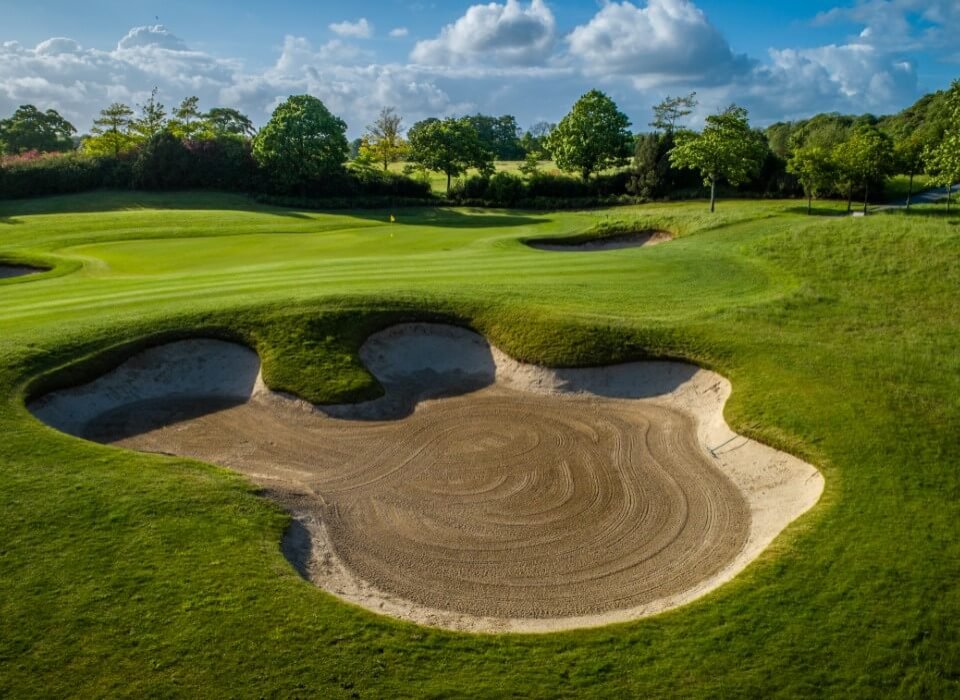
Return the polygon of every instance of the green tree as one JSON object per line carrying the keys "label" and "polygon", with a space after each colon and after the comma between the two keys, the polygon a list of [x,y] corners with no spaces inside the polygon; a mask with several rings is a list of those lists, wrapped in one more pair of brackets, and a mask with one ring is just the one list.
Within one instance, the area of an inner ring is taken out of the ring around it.
{"label": "green tree", "polygon": [[547,147],[560,170],[578,172],[586,182],[592,173],[627,163],[634,140],[628,129],[630,121],[607,95],[597,90],[592,90],[580,98],[547,138]]}
{"label": "green tree", "polygon": [[494,153],[495,159],[512,161],[521,159],[524,155],[524,150],[520,141],[520,130],[513,115],[504,115],[497,117],[480,114],[466,117],[476,130],[481,143],[486,149]]}
{"label": "green tree", "polygon": [[167,121],[167,117],[164,105],[157,100],[158,90],[155,86],[151,92],[150,96],[144,104],[140,105],[140,117],[131,122],[130,127],[132,133],[138,142],[143,142],[148,140],[165,128]]}
{"label": "green tree", "polygon": [[253,140],[253,157],[271,176],[276,184],[283,189],[299,188],[303,191],[309,181],[341,169],[346,160],[349,147],[346,136],[346,124],[339,118],[332,114],[320,100],[307,94],[290,97],[275,109],[269,121]]}
{"label": "green tree", "polygon": [[23,105],[18,108],[11,117],[0,121],[0,151],[9,155],[16,155],[27,151],[54,152],[73,150],[74,146],[71,136],[76,132],[76,128],[53,109],[41,111],[33,105]]}
{"label": "green tree", "polygon": [[801,184],[808,201],[808,215],[812,212],[812,197],[819,197],[834,189],[836,178],[834,164],[829,151],[821,146],[807,146],[794,151],[787,163],[787,171],[795,175]]}
{"label": "green tree", "polygon": [[244,114],[233,108],[215,107],[202,116],[208,128],[215,136],[228,136],[233,135],[238,136],[253,137],[256,131],[251,120]]}
{"label": "green tree", "polygon": [[520,140],[520,146],[525,153],[525,157],[533,154],[538,161],[549,159],[550,155],[546,145],[546,139],[556,126],[555,124],[544,121],[540,121],[533,124],[523,135]]}
{"label": "green tree", "polygon": [[178,138],[190,140],[206,136],[213,136],[212,130],[208,128],[208,124],[199,110],[199,97],[191,96],[184,99],[173,113],[173,117],[165,127]]}
{"label": "green tree", "polygon": [[870,182],[881,181],[895,169],[893,146],[892,140],[874,125],[864,122],[855,127],[850,137],[835,148],[833,158],[841,175],[841,180],[846,184],[848,195],[848,212],[852,206],[852,195],[854,186],[862,185],[864,189],[863,213],[867,212]]}
{"label": "green tree", "polygon": [[129,149],[133,145],[133,140],[130,134],[131,121],[134,113],[127,105],[120,103],[114,103],[101,111],[100,115],[93,123],[92,132],[94,136],[83,141],[83,151],[92,155],[110,155],[116,158],[124,151]]}
{"label": "green tree", "polygon": [[460,176],[470,168],[476,168],[486,175],[493,172],[493,153],[484,148],[475,129],[467,118],[456,119],[450,118],[443,120],[432,118],[417,123],[409,131],[410,159],[424,169],[444,173],[447,177],[447,190],[449,194],[452,177]]}
{"label": "green tree", "polygon": [[[402,137],[402,118],[393,107],[383,107],[374,123],[367,127],[367,133],[357,156],[369,157],[382,164],[384,172],[388,169],[390,163],[400,160],[406,152],[407,146]],[[364,154],[365,147],[368,155]]]}
{"label": "green tree", "polygon": [[654,119],[648,124],[657,131],[671,133],[675,130],[678,120],[690,115],[698,104],[696,97],[696,92],[692,92],[685,96],[668,97],[653,107]]}
{"label": "green tree", "polygon": [[700,172],[705,184],[710,186],[710,212],[715,212],[716,184],[722,179],[735,186],[747,180],[759,170],[768,151],[768,147],[763,136],[750,128],[747,110],[736,105],[732,105],[722,113],[708,116],[702,133],[682,132],[677,135],[677,143],[670,153],[670,163],[679,168],[689,168]]}
{"label": "green tree", "polygon": [[960,80],[954,80],[945,98],[945,107],[949,116],[945,123],[943,134],[938,144],[928,146],[924,155],[927,170],[933,175],[937,184],[945,187],[947,194],[947,211],[950,211],[952,192],[954,184],[960,181]]}

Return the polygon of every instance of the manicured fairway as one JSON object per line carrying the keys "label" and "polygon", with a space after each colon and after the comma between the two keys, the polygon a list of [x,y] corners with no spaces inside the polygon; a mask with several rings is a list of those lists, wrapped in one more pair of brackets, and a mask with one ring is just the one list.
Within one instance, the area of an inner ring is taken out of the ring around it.
{"label": "manicured fairway", "polygon": [[[0,282],[0,696],[165,696],[502,697],[724,695],[944,696],[960,693],[960,343],[960,226],[931,207],[858,219],[805,215],[795,202],[722,202],[715,218],[699,202],[570,214],[445,210],[384,212],[323,214],[266,208],[229,195],[98,194],[0,204],[0,263],[46,265],[52,270]],[[651,355],[687,358],[729,376],[735,389],[726,414],[731,427],[816,463],[827,479],[823,499],[735,581],[687,607],[638,623],[554,635],[504,637],[459,635],[397,622],[339,602],[298,577],[278,549],[287,518],[237,475],[186,459],[144,455],[77,441],[40,424],[23,408],[24,395],[92,376],[130,354],[132,347],[101,355],[110,346],[196,334],[242,340],[259,350],[268,383],[321,403],[368,397],[379,391],[354,355],[367,334],[398,321],[439,318],[470,325],[520,359],[558,365],[598,364]],[[579,253],[532,250],[522,238],[582,233],[610,220],[673,231],[678,239],[655,247]],[[86,365],[34,382],[57,367],[85,358]]]}

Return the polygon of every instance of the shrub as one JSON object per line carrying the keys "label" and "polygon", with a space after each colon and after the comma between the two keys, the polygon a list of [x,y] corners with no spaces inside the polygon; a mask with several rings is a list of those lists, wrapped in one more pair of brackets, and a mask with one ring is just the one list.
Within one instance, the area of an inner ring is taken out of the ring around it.
{"label": "shrub", "polygon": [[502,206],[513,206],[525,196],[525,184],[522,178],[507,172],[498,172],[489,178],[487,189],[487,197],[492,203]]}
{"label": "shrub", "polygon": [[72,152],[64,154],[49,154],[37,157],[31,155],[25,158],[6,159],[0,169],[0,198],[21,198],[72,193],[94,189],[103,186],[106,177],[114,175],[114,170],[101,159],[89,157]]}
{"label": "shrub", "polygon": [[137,188],[157,190],[186,189],[200,185],[191,153],[180,139],[164,129],[151,137],[139,152],[133,165],[133,186]]}

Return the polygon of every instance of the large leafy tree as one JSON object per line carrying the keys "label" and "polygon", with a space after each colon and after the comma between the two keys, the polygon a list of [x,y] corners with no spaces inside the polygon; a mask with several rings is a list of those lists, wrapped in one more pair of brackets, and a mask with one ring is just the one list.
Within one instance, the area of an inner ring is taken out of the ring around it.
{"label": "large leafy tree", "polygon": [[410,151],[410,159],[424,169],[444,173],[447,177],[447,192],[449,192],[452,178],[460,175],[470,168],[475,168],[485,173],[493,173],[493,153],[483,146],[475,129],[468,119],[456,119],[450,118],[443,120],[432,118],[416,123],[408,132]]}
{"label": "large leafy tree", "polygon": [[18,108],[11,117],[0,121],[0,149],[10,156],[30,151],[53,152],[72,150],[74,146],[71,136],[76,132],[75,128],[54,109],[42,111],[33,105],[23,105]]}
{"label": "large leafy tree", "polygon": [[534,157],[530,160],[543,160],[549,158],[549,153],[546,147],[546,139],[556,126],[556,124],[543,121],[538,121],[531,126],[523,135],[520,139],[520,145],[528,159],[532,155]]}
{"label": "large leafy tree", "polygon": [[114,103],[102,110],[98,118],[94,120],[92,129],[93,137],[85,139],[83,143],[83,150],[93,155],[111,155],[116,158],[124,151],[129,149],[133,143],[133,139],[130,134],[130,128],[134,112],[130,107],[121,103]]}
{"label": "large leafy tree", "polygon": [[750,128],[747,110],[736,105],[732,105],[722,113],[708,116],[703,131],[699,133],[683,131],[677,135],[677,142],[670,154],[670,161],[675,167],[693,169],[700,173],[706,185],[710,185],[710,212],[715,212],[716,184],[722,180],[735,186],[744,182],[759,170],[769,149],[763,136]]}
{"label": "large leafy tree", "polygon": [[320,100],[309,95],[290,96],[275,109],[269,121],[253,140],[253,155],[259,165],[269,172],[277,186],[283,189],[304,189],[310,181],[339,170],[347,158],[349,145],[346,136],[346,125],[344,121],[332,114]]}
{"label": "large leafy tree", "polygon": [[812,212],[812,197],[820,197],[833,189],[836,179],[834,163],[830,151],[820,146],[808,146],[796,149],[792,154],[787,164],[787,170],[796,176],[802,186],[808,201],[807,214]]}
{"label": "large leafy tree", "polygon": [[833,159],[847,188],[848,198],[848,212],[851,208],[853,187],[861,184],[864,189],[863,213],[867,211],[870,183],[882,180],[895,170],[894,152],[892,139],[870,123],[860,123],[853,131],[849,138],[834,149]]}
{"label": "large leafy tree", "polygon": [[367,127],[367,133],[364,138],[359,149],[358,156],[367,161],[377,162],[381,164],[385,172],[388,168],[390,163],[398,160],[405,154],[407,146],[402,137],[402,118],[393,107],[383,107],[374,123]]}
{"label": "large leafy tree", "polygon": [[499,160],[520,160],[524,155],[524,150],[520,142],[520,131],[515,117],[511,115],[504,115],[497,117],[480,114],[466,117],[476,130],[481,142],[486,149],[494,153],[495,158]]}
{"label": "large leafy tree", "polygon": [[547,146],[560,170],[578,172],[585,182],[594,173],[610,167],[625,165],[630,157],[634,139],[628,129],[630,121],[618,108],[614,101],[601,91],[592,90],[580,98],[547,138]]}
{"label": "large leafy tree", "polygon": [[950,210],[952,189],[954,184],[960,181],[960,80],[956,80],[952,84],[950,91],[946,94],[946,105],[949,116],[946,122],[942,137],[937,145],[931,145],[927,147],[924,156],[927,170],[934,176],[936,182],[947,188],[947,210]]}

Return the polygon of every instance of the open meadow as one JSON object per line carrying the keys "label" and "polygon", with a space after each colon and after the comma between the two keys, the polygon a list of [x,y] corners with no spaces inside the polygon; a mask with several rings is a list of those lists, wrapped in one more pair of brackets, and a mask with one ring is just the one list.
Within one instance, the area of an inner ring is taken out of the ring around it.
{"label": "open meadow", "polygon": [[[0,696],[483,697],[641,696],[950,696],[960,693],[960,440],[960,218],[932,205],[856,218],[842,216],[845,205],[821,201],[811,217],[796,200],[721,201],[713,216],[703,201],[565,212],[448,208],[320,212],[260,205],[238,194],[102,192],[0,202],[0,267],[39,269],[0,280]],[[414,624],[349,604],[301,577],[280,547],[292,519],[255,477],[188,457],[148,453],[77,439],[42,424],[26,404],[51,391],[91,381],[145,348],[195,337],[233,341],[257,352],[267,388],[326,406],[375,399],[382,389],[357,354],[369,336],[397,324],[427,321],[471,328],[514,360],[551,367],[590,367],[643,359],[684,360],[729,378],[733,391],[723,414],[734,431],[815,465],[825,482],[821,497],[733,580],[682,606],[645,619],[551,634],[470,634]],[[659,245],[569,252],[533,249],[526,240],[655,230],[673,235]]]}

